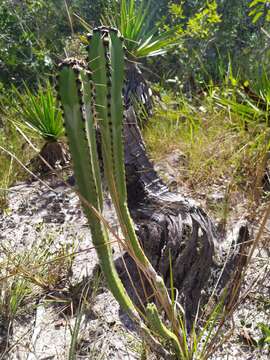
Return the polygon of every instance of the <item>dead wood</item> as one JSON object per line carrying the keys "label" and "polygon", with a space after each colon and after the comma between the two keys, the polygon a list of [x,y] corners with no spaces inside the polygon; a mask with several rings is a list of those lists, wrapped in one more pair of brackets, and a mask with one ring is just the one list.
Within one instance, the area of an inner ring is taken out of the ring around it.
{"label": "dead wood", "polygon": [[[158,176],[147,156],[145,147],[139,127],[137,126],[136,117],[131,106],[126,112],[126,119],[124,127],[126,177],[128,196],[128,205],[135,224],[137,233],[146,254],[155,268],[163,277],[168,287],[170,287],[170,257],[171,259],[174,287],[179,290],[179,300],[184,307],[187,321],[190,325],[195,315],[204,290],[209,287],[209,280],[213,272],[221,269],[223,265],[222,261],[216,261],[222,258],[222,245],[224,240],[217,231],[212,221],[206,213],[191,199],[186,198],[176,192],[171,192]],[[224,277],[220,278],[223,288],[229,279],[227,275],[236,266],[237,246],[231,253],[224,270]],[[134,281],[136,278],[136,264],[126,255],[125,259]],[[118,270],[124,274],[124,270],[121,261],[117,261]],[[141,278],[137,272],[137,282]],[[128,278],[124,276],[124,282],[128,282]],[[147,289],[147,297],[152,290]],[[242,237],[240,235],[237,241],[241,241]],[[208,297],[204,296],[204,303]]]}

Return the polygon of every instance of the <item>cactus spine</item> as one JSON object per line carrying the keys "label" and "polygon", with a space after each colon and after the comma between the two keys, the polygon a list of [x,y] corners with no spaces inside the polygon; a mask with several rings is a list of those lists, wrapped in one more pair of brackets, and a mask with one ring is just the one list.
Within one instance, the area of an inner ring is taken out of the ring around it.
{"label": "cactus spine", "polygon": [[[128,250],[150,281],[160,302],[164,307],[168,316],[172,314],[172,305],[166,288],[162,278],[158,276],[143,251],[137,238],[127,205],[127,195],[125,179],[124,154],[124,147],[122,139],[123,129],[123,111],[122,90],[124,78],[124,57],[122,41],[115,29],[98,28],[93,31],[93,35],[89,36],[90,44],[88,51],[88,71],[85,64],[70,60],[63,63],[60,68],[59,81],[59,93],[64,115],[66,133],[73,162],[75,176],[80,194],[83,199],[83,207],[91,229],[93,241],[98,254],[100,264],[110,289],[119,303],[140,326],[144,333],[149,336],[148,330],[142,323],[133,303],[127,294],[114,267],[107,229],[97,216],[95,211],[102,213],[103,198],[99,162],[97,153],[96,136],[96,126],[100,128],[102,153],[105,174],[110,192],[124,236]],[[169,336],[170,331],[164,332],[164,324],[159,335],[163,338],[165,333],[175,343],[178,339],[173,333]],[[157,308],[152,304],[152,312],[148,311],[150,321],[153,325],[153,309]]]}

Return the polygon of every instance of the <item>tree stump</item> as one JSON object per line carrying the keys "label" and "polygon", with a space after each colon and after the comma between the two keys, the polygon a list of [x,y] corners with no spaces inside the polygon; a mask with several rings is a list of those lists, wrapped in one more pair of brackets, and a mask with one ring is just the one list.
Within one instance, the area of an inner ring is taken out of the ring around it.
{"label": "tree stump", "polygon": [[[207,286],[212,271],[221,267],[217,260],[221,254],[222,246],[222,238],[218,234],[213,223],[206,213],[190,199],[185,198],[179,193],[171,192],[158,176],[147,156],[141,133],[136,121],[136,116],[131,106],[127,111],[124,125],[125,157],[126,177],[128,197],[128,205],[134,222],[136,226],[136,231],[146,254],[157,272],[162,275],[168,288],[170,287],[170,271],[173,273],[173,286],[179,290],[179,300],[184,309],[187,322],[190,326],[193,318],[196,314],[203,291]],[[128,269],[132,275],[133,282],[141,280],[133,261],[126,254],[125,259]],[[121,261],[117,261],[117,267],[122,276],[124,283],[129,282]],[[234,267],[237,252],[233,250],[228,263],[230,269]],[[229,270],[226,268],[223,275],[228,274]],[[227,275],[227,280],[223,280],[223,287],[229,278]],[[170,270],[170,260],[172,265]]]}

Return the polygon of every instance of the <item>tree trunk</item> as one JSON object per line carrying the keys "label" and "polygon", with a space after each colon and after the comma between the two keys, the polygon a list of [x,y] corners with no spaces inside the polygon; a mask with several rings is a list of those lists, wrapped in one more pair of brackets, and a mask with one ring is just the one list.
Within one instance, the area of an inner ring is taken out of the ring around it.
{"label": "tree trunk", "polygon": [[152,99],[152,92],[139,67],[136,63],[128,60],[126,62],[125,73],[126,81],[124,89],[124,103],[126,108],[129,108],[130,106],[134,106],[139,109],[142,116],[143,123],[148,120],[148,118],[152,113],[153,104]]}

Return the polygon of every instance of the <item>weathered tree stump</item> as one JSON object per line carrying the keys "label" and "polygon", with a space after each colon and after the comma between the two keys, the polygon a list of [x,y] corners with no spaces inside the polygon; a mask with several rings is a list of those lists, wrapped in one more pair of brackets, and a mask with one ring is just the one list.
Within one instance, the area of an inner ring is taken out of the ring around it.
{"label": "weathered tree stump", "polygon": [[[179,291],[179,300],[184,308],[187,322],[190,326],[197,311],[202,292],[208,285],[211,271],[222,266],[215,261],[220,256],[222,240],[218,235],[213,223],[206,213],[190,199],[185,198],[179,193],[171,192],[158,176],[147,156],[145,147],[132,106],[126,112],[126,117],[124,127],[125,153],[125,160],[128,200],[128,204],[133,220],[136,225],[136,231],[147,256],[158,273],[162,274],[166,285],[170,288],[170,257],[172,266],[173,284]],[[126,254],[125,259],[128,269],[132,275],[133,281],[141,281],[134,262]],[[121,261],[117,261],[117,267],[125,283],[129,282]],[[232,251],[228,265],[230,269],[234,267],[237,251]],[[223,287],[228,280],[228,276],[223,281]],[[229,270],[225,268],[224,275],[228,274]],[[129,283],[130,292],[132,290]]]}

